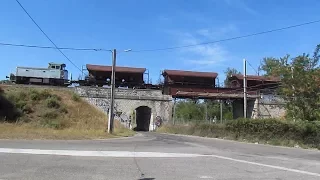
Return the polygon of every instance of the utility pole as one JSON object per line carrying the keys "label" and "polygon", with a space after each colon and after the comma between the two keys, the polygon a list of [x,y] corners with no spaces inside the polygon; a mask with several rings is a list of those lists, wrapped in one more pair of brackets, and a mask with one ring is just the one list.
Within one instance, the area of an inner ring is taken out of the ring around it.
{"label": "utility pole", "polygon": [[208,119],[208,115],[207,106],[207,102],[204,102],[205,106],[205,118],[206,122]]}
{"label": "utility pole", "polygon": [[220,123],[222,123],[223,115],[223,102],[224,101],[220,100]]}
{"label": "utility pole", "polygon": [[243,59],[243,91],[244,89],[243,93],[244,99],[243,98],[244,102],[243,102],[244,104],[244,118],[247,118],[247,76],[246,72],[247,74],[246,69],[246,61],[247,60]]}
{"label": "utility pole", "polygon": [[[291,75],[292,81],[294,78],[293,74],[294,70],[294,67],[291,67]],[[293,100],[295,100],[295,89],[294,85],[292,85],[293,93]],[[293,113],[293,119],[295,123],[295,116]],[[292,82],[292,84],[293,84],[293,83]],[[296,103],[296,102],[295,101],[295,103]],[[295,112],[295,111],[294,110],[294,112]]]}
{"label": "utility pole", "polygon": [[173,125],[175,125],[176,113],[176,98],[174,98],[174,102],[173,111]]}
{"label": "utility pole", "polygon": [[115,75],[116,59],[116,49],[113,49],[112,54],[112,65],[111,82],[111,88],[110,105],[109,111],[108,126],[108,133],[113,133],[114,117],[114,105],[115,89]]}
{"label": "utility pole", "polygon": [[150,83],[149,74],[149,68],[148,70],[148,84],[152,84]]}

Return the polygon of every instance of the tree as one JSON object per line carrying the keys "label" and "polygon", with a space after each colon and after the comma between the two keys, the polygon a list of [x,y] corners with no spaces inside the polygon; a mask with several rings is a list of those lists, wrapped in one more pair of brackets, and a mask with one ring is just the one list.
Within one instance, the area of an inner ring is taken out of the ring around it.
{"label": "tree", "polygon": [[263,58],[262,62],[260,66],[260,69],[265,72],[265,76],[280,77],[283,73],[283,67],[287,66],[289,61],[290,56],[289,55],[285,55],[287,56],[281,57],[278,59],[273,57],[269,57]]}
{"label": "tree", "polygon": [[[217,117],[217,119],[220,119],[220,102],[219,102],[215,100],[211,100],[197,101],[189,99],[190,100],[186,100],[180,101],[176,104],[175,113],[175,117],[184,121],[200,121],[205,122],[205,120],[209,120],[215,118],[213,117]],[[226,119],[232,119],[232,111],[231,105],[224,102],[222,105],[223,109],[223,118]]]}
{"label": "tree", "polygon": [[281,85],[279,89],[278,88],[278,93],[283,97],[286,102],[287,115],[296,119],[305,120],[311,121],[320,120],[320,112],[319,108],[320,102],[320,91],[319,87],[320,83],[320,69],[318,65],[319,61],[319,56],[320,44],[316,48],[312,57],[309,56],[309,54],[303,54],[293,58],[289,60],[289,54],[283,57],[278,59],[274,58],[265,58],[261,66],[267,76],[276,76],[281,78]]}
{"label": "tree", "polygon": [[187,121],[196,120],[203,120],[204,118],[204,110],[203,106],[200,106],[199,103],[196,102],[196,103],[192,100],[182,100],[184,101],[179,101],[176,105],[176,111],[175,113],[177,118],[179,118]]}
{"label": "tree", "polygon": [[233,74],[241,74],[241,72],[234,68],[229,68],[229,67],[224,71],[226,78],[224,81],[224,85],[225,87],[229,87],[230,85],[229,77]]}

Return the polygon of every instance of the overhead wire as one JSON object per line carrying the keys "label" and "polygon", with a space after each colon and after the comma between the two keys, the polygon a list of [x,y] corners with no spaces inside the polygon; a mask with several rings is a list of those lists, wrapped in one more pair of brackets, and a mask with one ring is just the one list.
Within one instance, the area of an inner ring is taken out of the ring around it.
{"label": "overhead wire", "polygon": [[[284,27],[265,31],[250,34],[239,36],[213,41],[200,43],[181,46],[168,47],[164,48],[153,49],[135,50],[131,50],[131,52],[142,52],[157,51],[161,51],[178,49],[191,47],[209,44],[213,44],[215,43],[229,41],[254,36],[270,33],[298,27],[312,24],[319,23],[320,21],[320,20],[314,20],[316,21],[311,21],[299,24]],[[110,49],[98,48],[82,48],[62,47],[58,47],[48,36],[35,21],[22,5],[18,0],[16,0],[24,11],[39,29],[49,40],[54,46],[55,47],[47,46],[30,45],[22,44],[16,44],[10,43],[0,42],[0,45],[8,46],[23,47],[33,48],[52,49],[56,49],[58,50],[65,56],[61,50],[68,50],[89,51],[110,51]]]}
{"label": "overhead wire", "polygon": [[258,71],[254,68],[248,60],[245,61],[249,64],[249,65],[256,73],[258,76]]}
{"label": "overhead wire", "polygon": [[320,20],[314,20],[316,21],[311,21],[299,24],[287,26],[285,27],[268,30],[250,34],[239,36],[213,41],[206,42],[194,44],[179,46],[168,47],[162,48],[151,49],[137,50],[132,50],[132,52],[146,52],[159,51],[172,50],[177,49],[186,48],[203,45],[211,44],[228,41],[245,38],[249,37],[256,36],[260,35],[284,30],[298,27],[312,24],[319,23],[320,21]]}
{"label": "overhead wire", "polygon": [[111,50],[100,48],[81,48],[65,47],[61,47],[45,46],[34,45],[20,44],[8,43],[0,42],[0,45],[5,46],[23,47],[29,48],[33,48],[48,49],[55,49],[66,50],[83,51],[109,51]]}
{"label": "overhead wire", "polygon": [[42,29],[32,17],[19,1],[20,0],[16,0],[16,1],[19,5],[32,21],[45,36],[54,46],[68,61],[72,64],[81,72],[83,71],[73,62],[67,57],[51,39]]}

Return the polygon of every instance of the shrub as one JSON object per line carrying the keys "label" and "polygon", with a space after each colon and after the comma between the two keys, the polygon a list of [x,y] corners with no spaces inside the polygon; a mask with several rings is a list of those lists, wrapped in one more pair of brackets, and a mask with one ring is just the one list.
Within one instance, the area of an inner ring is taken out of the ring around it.
{"label": "shrub", "polygon": [[23,109],[27,104],[27,102],[25,101],[19,101],[15,103],[15,106],[20,109],[23,110]]}
{"label": "shrub", "polygon": [[46,119],[55,119],[60,115],[56,112],[47,112],[43,114],[43,117]]}
{"label": "shrub", "polygon": [[226,124],[226,130],[232,132],[236,133],[237,137],[252,138],[256,138],[263,141],[272,141],[276,140],[285,141],[293,140],[296,142],[308,145],[312,147],[315,147],[320,144],[320,124],[313,122],[306,122],[300,121],[296,122],[284,121],[273,119],[267,119],[249,120],[241,119],[239,120],[231,121]]}
{"label": "shrub", "polygon": [[51,97],[46,100],[46,104],[48,108],[54,108],[58,109],[60,106],[60,104],[58,100],[56,99],[58,98],[52,97]]}
{"label": "shrub", "polygon": [[68,111],[66,107],[64,106],[60,108],[60,112],[66,114],[68,113]]}
{"label": "shrub", "polygon": [[34,101],[38,101],[41,100],[41,94],[39,93],[40,92],[34,89],[31,89],[29,93],[30,93],[30,99]]}
{"label": "shrub", "polygon": [[72,100],[78,102],[81,100],[80,96],[78,94],[74,93],[72,95]]}
{"label": "shrub", "polygon": [[42,126],[55,129],[62,129],[66,127],[67,127],[67,125],[64,121],[57,119],[46,119],[42,120]]}
{"label": "shrub", "polygon": [[52,94],[51,96],[52,98],[56,98],[57,100],[61,101],[61,97],[55,94]]}
{"label": "shrub", "polygon": [[25,105],[22,109],[23,112],[27,114],[29,114],[33,112],[33,110],[31,106],[27,104],[28,105]]}
{"label": "shrub", "polygon": [[17,100],[24,101],[22,100],[26,100],[27,96],[27,93],[23,92],[25,91],[20,91],[17,95]]}
{"label": "shrub", "polygon": [[43,114],[43,118],[44,117],[40,122],[43,127],[45,127],[57,129],[62,129],[68,127],[68,120],[63,120],[59,118],[59,112],[55,110],[56,111],[50,111]]}
{"label": "shrub", "polygon": [[283,145],[292,146],[296,144],[300,144],[320,149],[320,122],[312,122],[300,121],[296,122],[279,120],[273,119],[255,119],[251,120],[247,119],[239,119],[237,120],[229,121],[225,124],[197,124],[186,126],[177,125],[173,126],[165,126],[158,129],[163,132],[186,134],[201,136],[214,137],[219,137],[235,139],[245,139],[252,142],[267,142],[276,145]]}
{"label": "shrub", "polygon": [[[14,101],[12,101],[5,97],[4,95],[0,94],[0,120],[10,122],[14,122],[18,117],[22,116],[22,112],[21,109],[17,108],[17,107],[14,103]],[[20,104],[19,106],[24,106],[24,104]],[[13,98],[13,96],[10,97]]]}
{"label": "shrub", "polygon": [[52,96],[50,92],[48,91],[50,90],[45,89],[43,90],[42,90],[40,94],[41,98],[42,99],[46,99]]}

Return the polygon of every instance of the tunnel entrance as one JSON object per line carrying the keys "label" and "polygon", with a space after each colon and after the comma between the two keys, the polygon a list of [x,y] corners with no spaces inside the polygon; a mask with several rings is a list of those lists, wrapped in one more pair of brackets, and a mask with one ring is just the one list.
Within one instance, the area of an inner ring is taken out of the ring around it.
{"label": "tunnel entrance", "polygon": [[149,131],[150,120],[151,116],[151,108],[150,108],[146,106],[141,106],[137,108],[136,109],[136,123],[137,125],[135,129],[133,130],[138,131]]}

